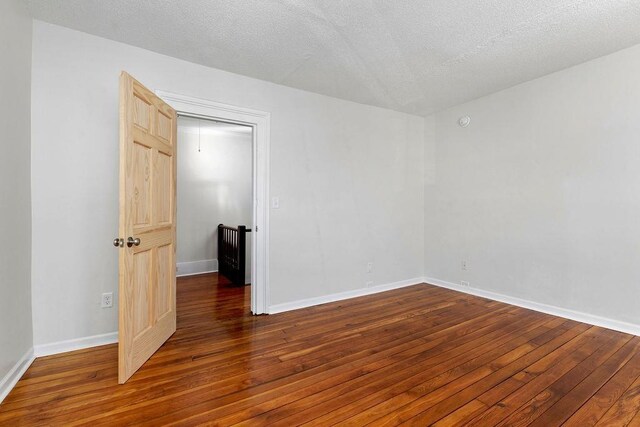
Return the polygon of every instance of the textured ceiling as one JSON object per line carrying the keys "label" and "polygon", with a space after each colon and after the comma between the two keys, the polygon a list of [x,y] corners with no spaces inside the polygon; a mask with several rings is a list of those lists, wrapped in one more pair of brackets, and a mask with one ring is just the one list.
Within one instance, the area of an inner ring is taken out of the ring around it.
{"label": "textured ceiling", "polygon": [[331,0],[28,0],[35,18],[205,65],[327,95],[415,114],[423,115],[640,43],[640,1],[632,0]]}

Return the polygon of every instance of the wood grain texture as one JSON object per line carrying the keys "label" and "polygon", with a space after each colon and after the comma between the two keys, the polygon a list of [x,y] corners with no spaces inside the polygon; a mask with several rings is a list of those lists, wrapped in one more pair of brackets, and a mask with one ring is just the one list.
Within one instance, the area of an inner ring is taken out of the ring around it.
{"label": "wood grain texture", "polygon": [[120,236],[126,240],[134,237],[140,239],[140,246],[119,248],[119,382],[124,383],[176,330],[175,288],[176,194],[176,157],[175,152],[177,117],[175,111],[163,101],[124,71],[120,79]]}
{"label": "wood grain texture", "polygon": [[221,425],[267,425],[271,426],[326,425],[543,425],[636,425],[640,419],[640,338],[440,288],[421,285],[270,316],[251,316],[249,307],[250,287],[235,287],[216,274],[178,278],[177,300],[178,330],[125,385],[118,385],[117,346],[111,345],[37,359],[0,407],[0,425]]}

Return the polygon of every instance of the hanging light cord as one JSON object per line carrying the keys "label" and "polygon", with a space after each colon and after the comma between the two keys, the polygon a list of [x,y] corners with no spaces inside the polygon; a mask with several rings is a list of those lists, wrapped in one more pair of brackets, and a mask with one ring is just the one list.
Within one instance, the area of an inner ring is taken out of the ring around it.
{"label": "hanging light cord", "polygon": [[198,132],[199,137],[198,142],[198,152],[201,152],[201,121],[202,120],[198,119],[198,125],[199,134]]}

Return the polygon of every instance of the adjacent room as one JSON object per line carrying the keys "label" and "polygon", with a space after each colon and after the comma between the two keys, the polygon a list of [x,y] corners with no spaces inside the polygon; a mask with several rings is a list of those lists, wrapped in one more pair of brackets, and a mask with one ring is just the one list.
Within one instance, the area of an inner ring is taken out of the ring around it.
{"label": "adjacent room", "polygon": [[0,3],[0,89],[2,95],[0,177],[0,229],[7,243],[0,250],[0,425],[235,425],[640,426],[640,120],[640,2],[617,0],[356,1],[344,2],[281,0],[253,1],[7,0]]}
{"label": "adjacent room", "polygon": [[251,285],[251,231],[253,215],[252,127],[235,124],[188,117],[178,117],[177,207],[176,246],[177,257],[176,272],[178,277],[207,274],[216,282],[220,271],[220,283],[237,286]]}

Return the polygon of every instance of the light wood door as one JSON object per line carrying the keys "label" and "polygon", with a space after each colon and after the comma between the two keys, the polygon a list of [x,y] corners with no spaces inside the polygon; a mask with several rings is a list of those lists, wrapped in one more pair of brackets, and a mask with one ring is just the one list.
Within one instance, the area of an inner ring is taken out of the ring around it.
{"label": "light wood door", "polygon": [[[124,239],[124,245],[120,248],[119,267],[119,383],[125,383],[144,363],[176,331],[176,273],[175,269],[176,217],[176,136],[177,116],[174,110],[153,93],[129,75],[123,71],[120,81],[120,237]],[[136,244],[127,243],[131,237]]]}

